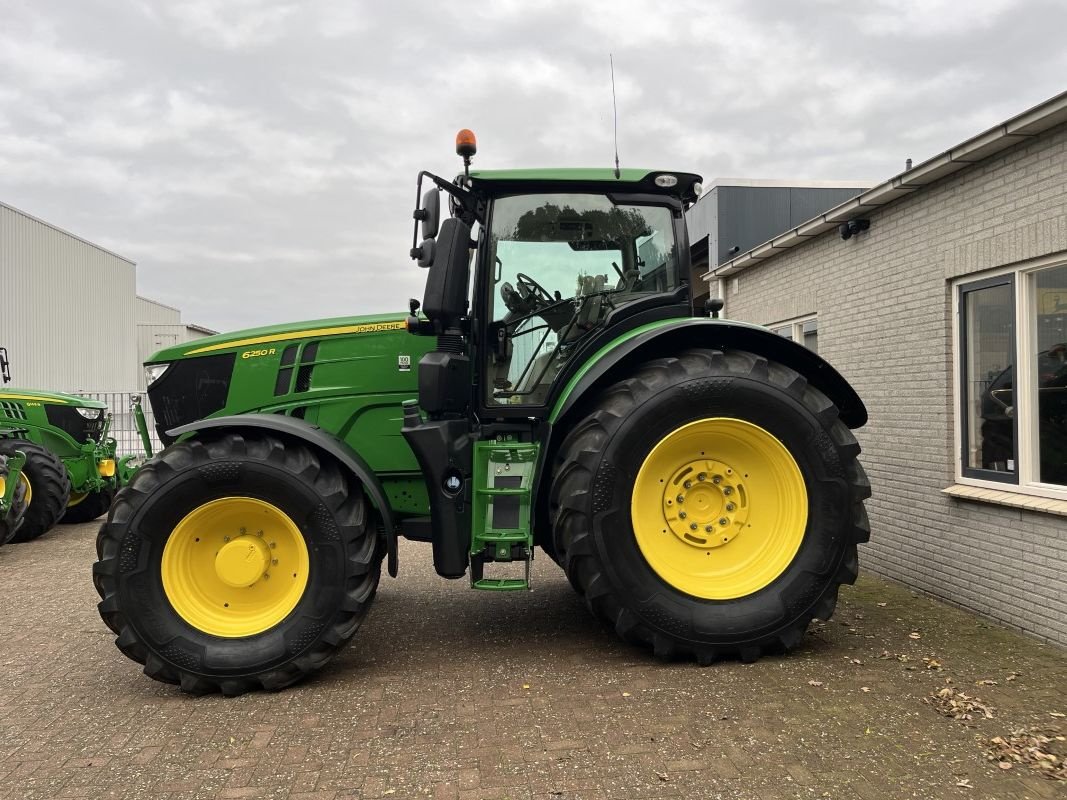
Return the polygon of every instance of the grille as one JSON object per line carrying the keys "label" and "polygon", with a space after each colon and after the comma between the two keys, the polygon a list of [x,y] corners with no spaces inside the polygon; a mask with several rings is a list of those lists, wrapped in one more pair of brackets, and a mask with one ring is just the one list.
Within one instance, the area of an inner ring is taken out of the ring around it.
{"label": "grille", "polygon": [[0,402],[0,414],[6,418],[17,420],[26,420],[27,418],[25,410],[21,403],[5,401]]}
{"label": "grille", "polygon": [[318,342],[310,342],[305,345],[300,355],[300,365],[297,375],[295,391],[299,393],[306,392],[310,389],[315,360],[317,355],[318,346]]}
{"label": "grille", "polygon": [[296,356],[298,345],[290,345],[283,351],[275,384],[274,395],[279,396],[289,394],[294,368],[296,369],[296,379],[292,391],[296,393],[303,393],[310,390],[319,342],[310,342],[303,345],[298,362]]}
{"label": "grille", "polygon": [[103,430],[105,410],[100,409],[96,419],[87,419],[82,417],[74,407],[55,405],[45,405],[46,414],[49,424],[64,431],[79,444],[87,442],[89,439],[98,440]]}
{"label": "grille", "polygon": [[208,417],[226,406],[229,388],[236,356],[231,353],[189,359],[175,362],[167,371],[148,391],[149,399],[157,421],[157,431],[164,444],[171,444],[175,439],[166,435],[167,430]]}

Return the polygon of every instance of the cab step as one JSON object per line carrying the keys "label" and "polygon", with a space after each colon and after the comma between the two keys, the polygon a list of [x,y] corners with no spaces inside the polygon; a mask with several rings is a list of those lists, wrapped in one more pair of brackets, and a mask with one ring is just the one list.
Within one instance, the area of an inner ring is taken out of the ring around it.
{"label": "cab step", "polygon": [[[533,478],[539,450],[538,444],[496,440],[475,443],[474,466],[475,481],[472,537],[470,555],[471,584],[473,588],[491,591],[510,591],[529,590],[533,545],[531,526],[531,503]],[[519,561],[524,562],[524,577],[484,577],[485,567],[487,563],[509,563]]]}

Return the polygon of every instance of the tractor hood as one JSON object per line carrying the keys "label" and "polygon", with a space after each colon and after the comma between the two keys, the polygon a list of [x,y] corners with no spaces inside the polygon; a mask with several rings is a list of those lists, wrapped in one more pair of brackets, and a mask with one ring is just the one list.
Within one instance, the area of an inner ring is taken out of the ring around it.
{"label": "tractor hood", "polygon": [[60,405],[73,408],[82,408],[103,409],[107,408],[106,403],[88,398],[69,394],[48,392],[8,387],[0,389],[0,402],[7,401],[22,401],[35,402],[45,405]]}
{"label": "tractor hood", "polygon": [[167,363],[186,358],[263,346],[272,346],[294,340],[389,331],[406,330],[407,311],[389,314],[343,317],[295,322],[223,333],[168,347],[155,353],[145,364],[156,364]]}

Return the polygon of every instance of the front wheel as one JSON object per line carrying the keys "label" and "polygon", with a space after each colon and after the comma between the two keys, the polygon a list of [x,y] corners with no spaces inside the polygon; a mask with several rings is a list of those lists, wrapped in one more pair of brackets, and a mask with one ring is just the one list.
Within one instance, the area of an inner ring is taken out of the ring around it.
{"label": "front wheel", "polygon": [[20,480],[24,484],[26,508],[22,523],[9,539],[13,543],[28,542],[41,536],[54,527],[66,508],[70,494],[70,482],[67,470],[62,461],[50,451],[30,441],[14,439],[0,442],[0,454],[9,456],[19,449],[27,456]]}
{"label": "front wheel", "polygon": [[281,440],[268,434],[231,434],[218,439],[175,444],[147,463],[119,493],[98,538],[94,580],[102,599],[98,607],[104,621],[118,636],[116,642],[124,654],[143,665],[146,675],[196,694],[217,691],[233,696],[255,688],[281,689],[327,663],[355,634],[373,599],[380,575],[381,555],[360,484],[334,461],[320,456],[302,443]]}
{"label": "front wheel", "polygon": [[64,524],[77,524],[92,521],[107,513],[115,496],[115,489],[107,488],[97,491],[82,493],[72,493],[60,522]]}
{"label": "front wheel", "polygon": [[857,544],[870,536],[863,504],[870,486],[857,459],[859,446],[830,401],[793,370],[744,351],[692,350],[641,365],[630,377],[605,390],[566,438],[557,461],[551,496],[554,546],[570,579],[592,610],[627,640],[651,646],[658,656],[691,655],[704,664],[727,655],[751,661],[767,651],[789,650],[799,644],[811,619],[831,616],[841,583],[853,583],[857,574]]}

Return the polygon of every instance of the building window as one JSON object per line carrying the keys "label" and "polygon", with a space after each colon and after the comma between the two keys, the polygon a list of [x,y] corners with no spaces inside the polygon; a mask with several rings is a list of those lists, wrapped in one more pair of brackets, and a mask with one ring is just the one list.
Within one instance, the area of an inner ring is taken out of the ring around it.
{"label": "building window", "polygon": [[959,404],[957,431],[960,448],[959,477],[964,480],[1013,484],[1028,493],[1054,497],[1067,497],[1067,263],[1015,270],[982,280],[957,284],[957,375]]}
{"label": "building window", "polygon": [[777,323],[768,326],[773,332],[782,337],[802,344],[813,352],[818,352],[818,320],[814,317],[805,317],[805,318]]}

